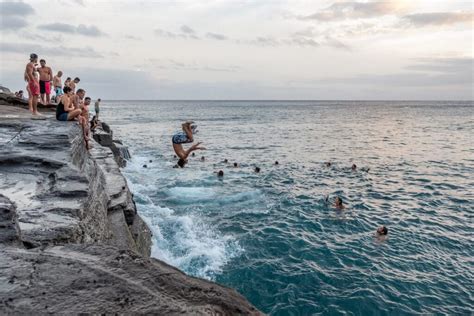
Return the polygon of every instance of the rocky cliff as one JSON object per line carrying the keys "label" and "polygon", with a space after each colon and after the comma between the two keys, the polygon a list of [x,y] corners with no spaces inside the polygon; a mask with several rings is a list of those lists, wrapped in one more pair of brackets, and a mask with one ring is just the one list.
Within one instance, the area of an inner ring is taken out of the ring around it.
{"label": "rocky cliff", "polygon": [[45,120],[32,120],[28,112],[18,107],[0,105],[0,314],[18,313],[23,314],[38,313],[130,313],[235,315],[261,314],[234,290],[203,280],[188,276],[177,269],[150,257],[151,236],[149,229],[137,213],[131,193],[119,168],[126,150],[121,144],[113,140],[111,131],[99,131],[95,138],[106,146],[92,141],[93,148],[87,152],[80,128],[75,122],[58,122],[51,115]]}

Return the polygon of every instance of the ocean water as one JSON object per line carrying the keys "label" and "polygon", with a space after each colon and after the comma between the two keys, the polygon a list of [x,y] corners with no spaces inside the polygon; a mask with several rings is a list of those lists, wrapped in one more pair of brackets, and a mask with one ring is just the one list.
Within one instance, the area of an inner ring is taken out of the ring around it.
{"label": "ocean water", "polygon": [[[263,312],[273,315],[330,315],[445,314],[473,315],[474,311],[474,108],[473,102],[395,102],[379,101],[365,102],[307,101],[303,102],[275,101],[109,101],[102,104],[102,118],[111,125],[116,136],[130,147],[133,157],[124,171],[135,197],[139,211],[153,230],[153,256],[169,263],[192,275],[206,278],[236,289]],[[184,120],[195,120],[199,131],[194,138],[208,149],[196,152],[185,169],[175,169],[171,137]],[[345,201],[346,209],[339,212],[324,200],[329,194],[330,200],[338,194]],[[373,235],[380,224],[389,228],[388,238],[382,240]],[[220,170],[226,173],[221,181],[214,172]],[[353,163],[369,171],[349,169]],[[261,174],[253,173],[254,166],[261,167]],[[331,167],[324,166],[327,161],[333,162]]]}

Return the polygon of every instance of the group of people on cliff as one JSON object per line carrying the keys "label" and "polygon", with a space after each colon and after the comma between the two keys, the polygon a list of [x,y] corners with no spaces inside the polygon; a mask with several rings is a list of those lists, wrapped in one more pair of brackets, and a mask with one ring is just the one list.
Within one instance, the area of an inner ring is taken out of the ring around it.
{"label": "group of people on cliff", "polygon": [[38,54],[32,53],[25,69],[24,78],[28,83],[26,88],[28,92],[28,99],[29,109],[35,117],[40,118],[43,116],[37,110],[38,101],[45,105],[51,105],[51,93],[54,86],[54,105],[56,105],[56,119],[60,121],[70,121],[77,120],[82,127],[87,148],[89,148],[89,138],[91,126],[97,125],[100,108],[99,109],[101,98],[97,99],[95,106],[95,110],[96,114],[89,125],[89,106],[91,102],[91,98],[86,96],[86,92],[83,88],[76,89],[81,79],[77,77],[72,80],[69,76],[65,81],[63,86],[62,81],[62,71],[59,71],[54,77],[51,67],[47,66],[44,59],[39,60],[40,66],[38,66]]}
{"label": "group of people on cliff", "polygon": [[[59,70],[55,76],[50,66],[46,66],[46,60],[42,59],[38,61],[38,54],[32,53],[26,67],[24,74],[24,78],[27,83],[26,89],[28,93],[29,110],[36,116],[41,116],[37,109],[38,102],[39,103],[47,106],[52,104],[55,105],[59,104],[63,95],[66,95],[65,88],[70,88],[70,90],[75,97],[81,90],[85,92],[83,89],[78,89],[76,93],[77,84],[81,81],[78,76],[73,79],[69,77],[65,80],[64,85],[62,83],[62,78],[63,72]],[[83,109],[81,105],[84,99],[83,97],[75,101],[75,109]],[[98,118],[99,112],[99,108],[101,99],[100,98],[96,100],[95,107],[96,115]],[[69,116],[68,115],[68,120],[73,120],[77,115],[77,111]],[[15,95],[21,98],[24,96],[21,90]],[[54,94],[52,97],[51,95],[54,90]],[[90,98],[86,97],[88,98],[90,104]]]}

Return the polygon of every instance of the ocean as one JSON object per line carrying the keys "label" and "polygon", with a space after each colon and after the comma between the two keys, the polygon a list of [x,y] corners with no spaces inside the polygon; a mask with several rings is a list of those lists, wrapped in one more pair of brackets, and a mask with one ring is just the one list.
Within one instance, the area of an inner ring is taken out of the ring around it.
{"label": "ocean", "polygon": [[[101,103],[101,118],[112,126],[115,136],[129,146],[133,157],[124,170],[139,211],[153,231],[153,256],[181,269],[188,274],[208,279],[235,289],[262,311],[271,315],[332,315],[445,314],[473,315],[474,308],[474,102],[392,101],[109,101]],[[176,169],[171,137],[185,120],[193,120],[199,125],[195,139],[208,149],[196,152],[184,169]],[[375,231],[381,224],[388,228],[388,238],[375,238]],[[334,209],[331,201],[339,195],[347,207],[343,210]],[[215,175],[218,170],[225,171],[222,180]],[[262,169],[260,173],[253,172],[256,165]],[[357,170],[351,171],[351,164],[357,164]]]}

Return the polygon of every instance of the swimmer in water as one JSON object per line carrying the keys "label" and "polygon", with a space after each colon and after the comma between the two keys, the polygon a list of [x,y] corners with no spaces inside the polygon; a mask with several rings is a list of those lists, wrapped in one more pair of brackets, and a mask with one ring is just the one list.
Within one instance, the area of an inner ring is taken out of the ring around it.
{"label": "swimmer in water", "polygon": [[353,171],[356,171],[357,167],[356,164],[354,164],[351,166],[351,170]]}
{"label": "swimmer in water", "polygon": [[173,135],[172,140],[173,148],[176,154],[179,158],[176,167],[183,168],[188,162],[187,158],[193,151],[198,150],[205,150],[206,148],[200,146],[201,142],[194,144],[186,150],[183,148],[182,144],[188,143],[192,143],[194,141],[193,136],[196,132],[196,128],[197,126],[193,124],[195,122],[187,122],[182,124],[182,131],[179,132]]}
{"label": "swimmer in water", "polygon": [[378,228],[376,232],[376,236],[380,237],[382,236],[386,236],[388,233],[388,228],[384,226],[382,226]]}
{"label": "swimmer in water", "polygon": [[334,203],[334,207],[337,209],[341,210],[345,209],[345,207],[342,200],[338,195],[335,199]]}

